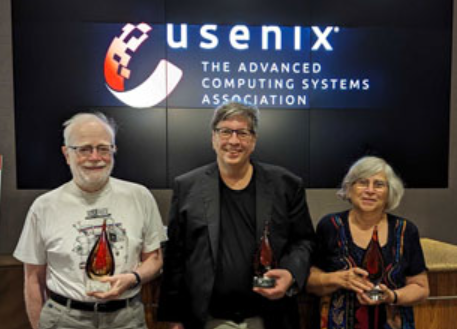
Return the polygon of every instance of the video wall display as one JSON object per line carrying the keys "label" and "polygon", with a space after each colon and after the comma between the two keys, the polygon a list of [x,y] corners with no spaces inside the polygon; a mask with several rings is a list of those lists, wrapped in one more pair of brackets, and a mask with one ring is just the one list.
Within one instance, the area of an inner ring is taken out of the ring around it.
{"label": "video wall display", "polygon": [[234,1],[199,1],[187,2],[174,0],[90,1],[85,0],[73,3],[45,0],[38,3],[20,0],[12,2],[17,170],[18,189],[51,189],[71,178],[60,149],[62,142],[62,123],[79,111],[101,111],[116,120],[119,126],[114,176],[138,182],[152,188],[170,188],[175,176],[214,160],[209,123],[214,109],[230,99],[259,106],[261,114],[259,137],[254,159],[287,167],[303,178],[309,188],[336,188],[352,162],[363,155],[379,155],[392,163],[409,188],[445,188],[448,183],[449,118],[452,24],[452,0],[435,1],[430,0],[372,3],[360,0],[348,0],[343,4],[338,0]]}

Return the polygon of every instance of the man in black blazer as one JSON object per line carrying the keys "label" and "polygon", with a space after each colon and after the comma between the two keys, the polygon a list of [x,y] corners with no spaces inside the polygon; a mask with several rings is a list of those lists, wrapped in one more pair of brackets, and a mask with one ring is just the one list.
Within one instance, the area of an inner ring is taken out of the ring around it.
{"label": "man in black blazer", "polygon": [[[169,240],[165,248],[164,269],[159,306],[159,320],[170,322],[170,328],[177,329],[223,328],[290,329],[299,327],[298,309],[294,295],[304,287],[309,273],[311,253],[314,246],[314,231],[307,206],[304,187],[301,179],[283,168],[252,161],[250,157],[255,148],[257,138],[258,108],[231,102],[216,109],[212,123],[212,143],[217,156],[217,162],[197,169],[175,179],[168,229]],[[253,264],[266,228],[269,233],[269,240],[274,257],[277,261],[277,267],[268,271],[265,276],[276,278],[275,286],[271,288],[253,287],[254,268]]]}

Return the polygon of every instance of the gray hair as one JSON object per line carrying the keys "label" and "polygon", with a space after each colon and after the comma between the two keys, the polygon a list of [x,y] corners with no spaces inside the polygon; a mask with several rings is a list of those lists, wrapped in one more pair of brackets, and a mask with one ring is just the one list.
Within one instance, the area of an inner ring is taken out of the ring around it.
{"label": "gray hair", "polygon": [[236,116],[240,116],[246,118],[250,126],[250,129],[256,136],[259,122],[259,112],[258,108],[254,106],[236,102],[229,102],[217,108],[214,113],[213,117],[211,121],[211,128],[214,132],[219,122],[224,121]]}
{"label": "gray hair", "polygon": [[371,156],[366,156],[358,160],[352,165],[342,182],[341,187],[337,194],[342,200],[349,200],[349,189],[357,180],[367,178],[381,172],[385,173],[387,180],[389,190],[388,195],[386,210],[392,210],[398,207],[404,193],[404,188],[402,180],[398,177],[390,165],[382,158]]}
{"label": "gray hair", "polygon": [[63,125],[64,129],[63,133],[64,141],[65,146],[69,146],[73,128],[76,124],[93,121],[99,121],[104,124],[105,124],[112,137],[113,144],[115,144],[115,138],[117,126],[113,119],[105,117],[107,116],[100,112],[89,113],[85,112],[81,112],[76,114],[66,121],[65,121]]}

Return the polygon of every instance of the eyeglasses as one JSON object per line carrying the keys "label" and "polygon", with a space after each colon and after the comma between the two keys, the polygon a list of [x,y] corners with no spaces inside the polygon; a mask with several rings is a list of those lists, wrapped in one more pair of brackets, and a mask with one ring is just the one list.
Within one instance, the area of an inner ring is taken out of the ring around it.
{"label": "eyeglasses", "polygon": [[229,139],[235,132],[239,140],[245,141],[250,139],[254,133],[252,130],[246,129],[232,129],[223,127],[221,128],[216,128],[214,129],[222,139]]}
{"label": "eyeglasses", "polygon": [[113,145],[105,145],[101,144],[96,146],[95,147],[91,145],[73,146],[66,146],[70,149],[74,150],[77,154],[79,156],[84,157],[88,157],[92,155],[94,151],[94,149],[96,150],[98,155],[104,157],[110,156],[113,154],[115,146]]}
{"label": "eyeglasses", "polygon": [[[380,180],[374,180],[372,184],[373,189],[376,191],[381,192],[388,188],[388,185],[386,181]],[[370,187],[370,180],[368,179],[359,179],[355,181],[353,185],[358,189],[362,190],[366,189]]]}

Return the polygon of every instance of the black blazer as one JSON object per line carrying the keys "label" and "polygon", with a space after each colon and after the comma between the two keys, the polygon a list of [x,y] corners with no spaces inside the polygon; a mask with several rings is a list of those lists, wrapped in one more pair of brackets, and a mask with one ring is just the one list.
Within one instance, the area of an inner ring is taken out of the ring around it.
{"label": "black blazer", "polygon": [[[163,280],[160,293],[158,315],[159,321],[178,322],[184,323],[185,329],[202,329],[208,316],[208,309],[214,281],[219,247],[220,208],[219,183],[219,173],[217,164],[213,163],[190,172],[175,179],[168,229],[169,240],[165,248]],[[279,268],[288,269],[293,275],[300,289],[304,287],[308,276],[315,236],[306,201],[304,186],[301,179],[283,168],[254,162],[256,185],[256,239],[260,241],[266,219],[270,219],[271,231],[270,242],[276,257],[279,261]],[[297,305],[295,298],[285,297],[276,301],[267,301],[263,317],[267,328],[281,329],[298,328],[299,323]]]}

